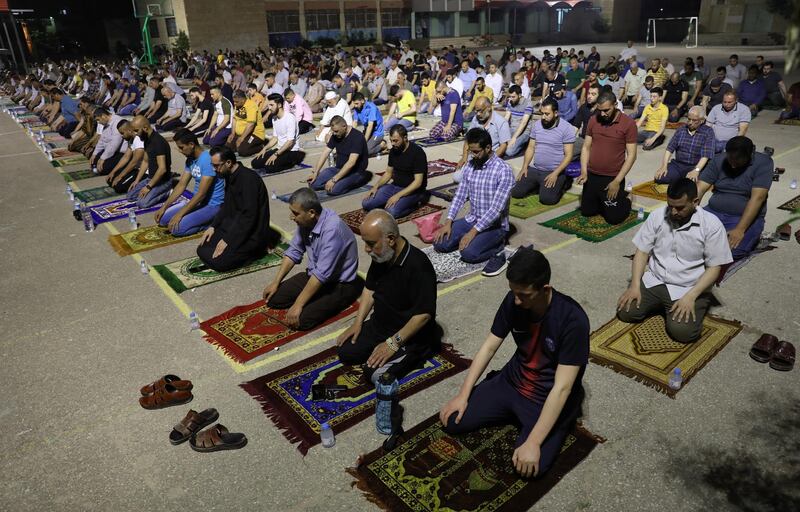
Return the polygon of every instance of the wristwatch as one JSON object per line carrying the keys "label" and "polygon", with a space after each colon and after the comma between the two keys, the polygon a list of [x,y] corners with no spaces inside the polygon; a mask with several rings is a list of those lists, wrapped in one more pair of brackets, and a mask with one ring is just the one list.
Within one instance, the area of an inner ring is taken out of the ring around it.
{"label": "wristwatch", "polygon": [[393,341],[398,345],[396,346],[401,347],[403,343],[403,339],[398,332],[393,336]]}
{"label": "wristwatch", "polygon": [[700,172],[701,170],[699,167],[695,167],[693,170],[693,171]]}

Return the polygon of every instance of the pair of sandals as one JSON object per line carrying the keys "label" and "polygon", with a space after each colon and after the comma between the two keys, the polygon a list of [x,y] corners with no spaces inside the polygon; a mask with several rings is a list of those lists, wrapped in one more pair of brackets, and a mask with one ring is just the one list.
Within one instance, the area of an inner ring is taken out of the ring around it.
{"label": "pair of sandals", "polygon": [[768,363],[772,369],[780,371],[788,371],[792,370],[795,362],[796,354],[794,345],[787,341],[780,341],[773,335],[764,333],[753,345],[749,353],[750,357],[756,361],[762,363]]}

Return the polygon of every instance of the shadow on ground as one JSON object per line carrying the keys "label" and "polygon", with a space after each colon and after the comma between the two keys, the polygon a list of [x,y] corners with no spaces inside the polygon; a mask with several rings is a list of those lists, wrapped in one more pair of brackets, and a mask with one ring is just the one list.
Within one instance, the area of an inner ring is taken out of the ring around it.
{"label": "shadow on ground", "polygon": [[721,446],[707,446],[698,448],[685,442],[671,445],[667,471],[685,482],[686,489],[697,494],[706,500],[716,499],[722,501],[716,509],[732,509],[750,512],[766,512],[800,510],[800,402],[800,396],[796,393],[787,393],[781,397],[768,396],[764,394],[751,395],[749,402],[753,407],[737,415],[738,432],[733,442],[737,444],[746,439],[749,444],[731,449]]}

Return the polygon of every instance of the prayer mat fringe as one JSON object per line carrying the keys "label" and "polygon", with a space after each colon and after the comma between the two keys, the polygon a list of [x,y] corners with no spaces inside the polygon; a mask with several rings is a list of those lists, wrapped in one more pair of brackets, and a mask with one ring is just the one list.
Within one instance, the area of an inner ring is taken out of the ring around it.
{"label": "prayer mat fringe", "polygon": [[[248,382],[238,385],[260,404],[262,411],[273,424],[288,441],[293,445],[297,444],[298,451],[305,457],[312,446],[304,442],[304,439],[295,428],[290,419],[290,415],[283,412],[281,406],[287,406],[284,402],[274,403],[261,393],[258,384],[254,382]],[[219,346],[213,340],[208,340]]]}
{"label": "prayer mat fringe", "polygon": [[109,235],[108,240],[109,243],[116,253],[120,256],[127,256],[133,254],[132,250],[130,246],[121,236],[117,235]]}
{"label": "prayer mat fringe", "polygon": [[606,443],[607,439],[592,432],[588,429],[584,427],[582,421],[578,421],[575,428],[579,431],[584,435],[592,439],[600,444]]}
{"label": "prayer mat fringe", "polygon": [[376,492],[370,489],[369,482],[359,474],[358,467],[349,467],[344,469],[347,474],[354,478],[350,485],[351,489],[356,488],[361,492],[363,497],[370,503],[374,505],[384,512],[393,512],[393,508],[385,499],[392,496],[391,493],[386,491],[384,486],[381,488],[383,492]]}
{"label": "prayer mat fringe", "polygon": [[186,286],[183,283],[179,278],[164,265],[155,265],[152,267],[166,283],[169,286],[177,293],[182,293],[187,290]]}
{"label": "prayer mat fringe", "polygon": [[[646,386],[654,389],[674,399],[679,390],[675,390],[660,382],[643,375],[623,365],[590,353],[589,360],[594,363],[611,369],[616,372],[626,376]],[[693,374],[689,375],[682,375],[683,379],[681,389],[698,373],[703,369],[705,365],[715,357],[735,336],[731,336],[726,342],[722,344],[713,351],[708,353],[704,359],[697,366],[693,367]],[[715,320],[735,326],[741,329],[742,325],[738,320],[730,320],[714,316]],[[590,337],[601,331],[610,324],[618,320],[614,317],[608,322],[592,333]]]}
{"label": "prayer mat fringe", "polygon": [[108,241],[117,254],[121,256],[126,256],[164,247],[177,244],[186,241],[199,238],[204,234],[200,231],[199,233],[191,235],[176,237],[172,240],[165,241],[149,246],[138,248],[131,247],[121,234],[115,235],[109,235]]}

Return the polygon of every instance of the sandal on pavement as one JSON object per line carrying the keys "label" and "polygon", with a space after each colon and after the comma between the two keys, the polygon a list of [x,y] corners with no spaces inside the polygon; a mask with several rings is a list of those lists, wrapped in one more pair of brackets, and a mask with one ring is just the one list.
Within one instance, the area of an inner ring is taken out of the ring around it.
{"label": "sandal on pavement", "polygon": [[162,377],[158,380],[141,388],[140,393],[144,396],[153,394],[158,389],[162,389],[166,384],[170,384],[177,389],[186,391],[190,391],[193,386],[191,381],[181,379],[175,375],[169,374]]}
{"label": "sandal on pavement", "polygon": [[190,437],[216,421],[219,416],[217,410],[213,408],[209,408],[199,413],[193,410],[189,411],[180,423],[177,424],[170,433],[169,438],[172,445],[177,445],[187,441]]}
{"label": "sandal on pavement", "polygon": [[750,357],[756,361],[761,363],[765,363],[769,362],[778,343],[778,339],[774,336],[770,334],[764,333],[753,345],[749,353]]}
{"label": "sandal on pavement", "polygon": [[224,450],[234,450],[244,447],[247,443],[247,437],[242,433],[229,433],[228,429],[220,423],[210,428],[197,434],[191,436],[190,441],[190,445],[193,450],[200,452],[210,452]]}
{"label": "sandal on pavement", "polygon": [[780,341],[776,347],[769,362],[770,368],[780,371],[788,371],[792,370],[795,360],[795,347],[790,343],[786,341]]}
{"label": "sandal on pavement", "polygon": [[163,388],[157,390],[154,394],[141,397],[139,400],[140,405],[145,409],[152,410],[173,406],[181,405],[190,402],[193,398],[191,391],[179,390],[170,384],[166,384]]}
{"label": "sandal on pavement", "polygon": [[783,224],[777,228],[777,234],[779,235],[780,239],[784,241],[788,241],[791,237],[792,231],[790,224]]}

